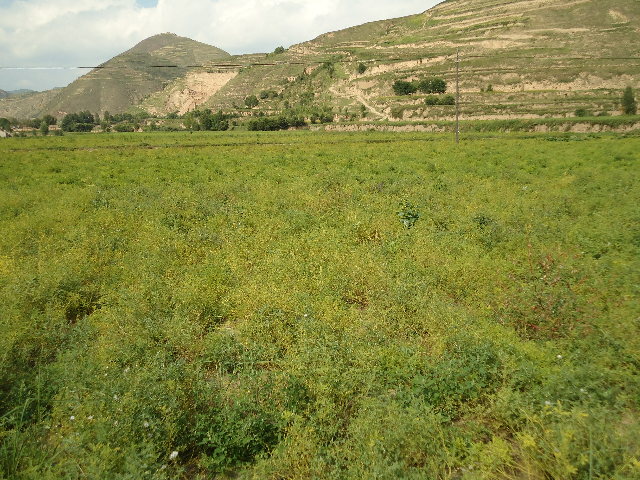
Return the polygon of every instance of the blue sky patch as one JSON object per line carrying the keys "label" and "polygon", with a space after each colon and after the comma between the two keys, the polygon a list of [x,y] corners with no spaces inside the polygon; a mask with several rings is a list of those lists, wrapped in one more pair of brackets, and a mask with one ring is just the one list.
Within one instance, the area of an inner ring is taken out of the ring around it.
{"label": "blue sky patch", "polygon": [[136,4],[140,7],[145,8],[153,8],[157,6],[158,4],[158,0],[136,0]]}

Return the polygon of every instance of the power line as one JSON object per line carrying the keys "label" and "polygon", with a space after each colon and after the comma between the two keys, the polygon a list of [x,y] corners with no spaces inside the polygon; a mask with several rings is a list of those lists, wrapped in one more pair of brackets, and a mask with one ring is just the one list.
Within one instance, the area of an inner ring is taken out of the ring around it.
{"label": "power line", "polygon": [[[233,63],[198,65],[123,65],[73,66],[64,67],[56,66],[34,66],[30,67],[14,66],[0,67],[0,70],[64,70],[87,69],[93,70],[114,69],[136,69],[159,68],[180,68],[184,69],[203,68],[240,68],[252,66],[308,65],[311,64],[322,64],[327,61],[314,61],[304,62],[263,62],[241,63]],[[486,58],[505,59],[562,60],[635,60],[640,61],[640,57],[594,56],[544,56],[534,55],[526,56],[482,55],[462,55],[458,60]],[[451,57],[452,54],[420,57],[418,58],[404,58],[376,59],[364,60],[368,63],[379,62],[396,62],[417,61],[442,57]],[[350,61],[338,60],[331,63],[351,63]]]}

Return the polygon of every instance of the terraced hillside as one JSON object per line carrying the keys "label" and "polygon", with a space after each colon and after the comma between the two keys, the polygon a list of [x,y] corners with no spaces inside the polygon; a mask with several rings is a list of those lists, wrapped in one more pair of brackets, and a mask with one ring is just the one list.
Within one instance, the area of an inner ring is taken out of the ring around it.
{"label": "terraced hillside", "polygon": [[[69,111],[116,112],[143,110],[161,116],[174,112],[183,114],[201,106],[252,115],[258,110],[270,114],[297,107],[331,109],[336,120],[394,120],[417,121],[454,119],[455,107],[448,105],[425,105],[425,95],[395,96],[391,85],[398,80],[416,80],[436,76],[446,79],[450,93],[455,90],[456,54],[460,53],[461,114],[465,119],[499,119],[573,116],[578,108],[591,115],[618,115],[621,90],[628,85],[640,87],[640,37],[638,29],[640,2],[635,0],[448,0],[421,14],[366,24],[322,35],[313,40],[292,46],[285,53],[255,54],[232,57],[219,49],[170,34],[153,36],[68,86],[38,111],[60,116]],[[271,91],[254,109],[244,108],[245,97]],[[176,64],[201,67],[196,68],[156,68],[151,65]],[[0,116],[7,116],[7,100],[0,100]],[[23,111],[35,115],[33,107]],[[10,114],[21,116],[15,107]]]}
{"label": "terraced hillside", "polygon": [[[543,116],[571,116],[577,108],[584,108],[590,113],[617,114],[621,89],[628,85],[640,86],[640,61],[633,59],[640,46],[637,21],[640,16],[640,3],[632,0],[576,0],[565,2],[542,0],[450,0],[418,15],[371,23],[323,35],[311,41],[292,46],[285,54],[262,56],[260,62],[277,64],[245,68],[205,103],[212,108],[231,108],[233,104],[240,105],[244,96],[273,88],[286,94],[274,101],[264,102],[261,109],[282,109],[285,100],[292,104],[299,102],[306,91],[313,91],[315,103],[338,107],[343,117],[366,109],[368,118],[453,119],[454,108],[450,106],[425,106],[424,96],[396,97],[391,87],[395,80],[414,80],[439,75],[448,81],[450,92],[455,89],[455,52],[460,51],[460,87],[462,95],[462,114],[467,118],[533,118]],[[314,69],[326,61],[335,61],[333,73],[321,68],[294,84],[286,81]],[[237,57],[239,65],[256,62],[255,57]],[[360,63],[367,67],[364,73],[357,73]]]}

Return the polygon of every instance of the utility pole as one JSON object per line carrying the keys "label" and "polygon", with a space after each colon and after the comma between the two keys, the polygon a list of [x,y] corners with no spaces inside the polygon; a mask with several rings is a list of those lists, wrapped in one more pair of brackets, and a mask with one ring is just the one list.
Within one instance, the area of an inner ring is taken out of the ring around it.
{"label": "utility pole", "polygon": [[459,143],[459,49],[457,49],[456,64],[456,143]]}

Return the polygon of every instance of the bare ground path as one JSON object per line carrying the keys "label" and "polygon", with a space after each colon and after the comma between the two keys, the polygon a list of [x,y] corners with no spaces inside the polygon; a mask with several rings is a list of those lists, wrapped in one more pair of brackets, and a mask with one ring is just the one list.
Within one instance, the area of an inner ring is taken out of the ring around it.
{"label": "bare ground path", "polygon": [[354,99],[362,104],[372,113],[380,117],[380,120],[388,120],[388,115],[385,114],[379,111],[369,103],[367,101],[363,96],[357,93],[350,95],[351,94],[341,92],[335,89],[335,86],[332,85],[329,89],[332,93],[339,97],[350,99]]}

